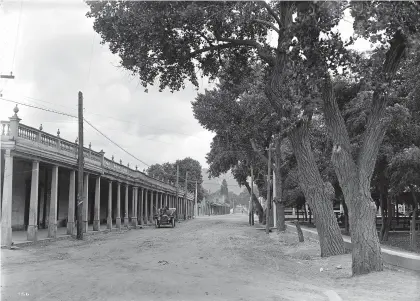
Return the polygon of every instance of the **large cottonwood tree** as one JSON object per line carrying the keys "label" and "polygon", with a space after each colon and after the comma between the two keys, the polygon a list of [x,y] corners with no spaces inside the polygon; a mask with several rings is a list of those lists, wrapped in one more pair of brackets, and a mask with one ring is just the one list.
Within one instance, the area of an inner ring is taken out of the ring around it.
{"label": "large cottonwood tree", "polygon": [[[323,85],[328,70],[336,70],[347,58],[343,52],[344,48],[339,36],[333,29],[341,19],[346,3],[338,2],[176,2],[130,2],[97,1],[89,3],[91,10],[87,16],[95,18],[94,28],[109,45],[112,52],[120,55],[122,66],[137,75],[144,87],[154,84],[158,77],[161,90],[168,86],[171,90],[183,89],[186,79],[197,85],[197,69],[205,76],[216,78],[226,59],[235,62],[233,71],[240,73],[253,61],[259,61],[265,66],[267,73],[267,93],[273,109],[281,118],[286,117],[290,119],[289,135],[298,164],[299,175],[307,201],[312,204],[318,223],[318,231],[321,241],[329,241],[320,248],[323,256],[344,253],[343,242],[328,200],[331,192],[322,180],[309,142],[308,129],[313,113],[313,100]],[[381,140],[381,131],[375,131],[365,140],[373,146],[372,151],[363,151],[359,166],[353,165],[350,169],[339,165],[343,162],[350,163],[354,159],[341,157],[346,146],[340,139],[348,140],[327,79],[323,95],[327,123],[335,144],[333,160],[340,184],[347,201],[354,207],[360,201],[364,209],[370,208],[368,195],[359,193],[370,183],[372,161],[376,161],[377,147]],[[404,38],[407,31],[415,31],[419,17],[408,11],[395,9],[399,4],[392,3],[391,9],[382,9],[375,1],[363,8],[353,11],[359,31],[368,37],[385,28],[389,38],[397,33]],[[353,208],[350,213],[354,231],[353,274],[359,274],[382,269],[382,261],[376,234],[373,230],[372,210],[368,209],[369,214]],[[398,65],[398,55],[385,63],[385,74],[393,73]],[[381,121],[380,114],[373,114],[368,128],[377,128]],[[270,30],[277,34],[276,46],[272,48],[267,38]],[[374,101],[374,111],[383,112],[383,101]],[[379,23],[378,27],[368,18],[372,15]],[[321,34],[327,35],[329,39],[320,39]],[[397,48],[406,44],[396,41]],[[360,235],[364,230],[368,230],[369,235]],[[346,180],[354,184],[350,190]],[[417,4],[413,4],[411,9],[418,9]],[[338,134],[345,134],[341,139]]]}

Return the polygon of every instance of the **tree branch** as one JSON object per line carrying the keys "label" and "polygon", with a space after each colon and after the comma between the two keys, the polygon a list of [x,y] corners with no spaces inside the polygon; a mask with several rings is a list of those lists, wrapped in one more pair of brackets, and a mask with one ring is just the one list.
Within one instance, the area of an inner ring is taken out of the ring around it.
{"label": "tree branch", "polygon": [[[372,102],[369,119],[366,128],[362,147],[359,153],[358,161],[359,173],[359,178],[366,180],[361,182],[369,185],[374,170],[379,149],[385,135],[388,123],[386,116],[387,96],[381,92],[382,87],[378,87],[374,92]],[[406,37],[398,30],[390,41],[390,47],[386,54],[386,59],[382,68],[382,78],[390,84],[394,76],[406,51],[407,41]]]}
{"label": "tree branch", "polygon": [[361,182],[369,183],[374,170],[379,149],[385,135],[388,123],[386,119],[386,101],[377,99],[382,97],[375,91],[372,102],[373,104],[364,135],[363,143],[358,155],[357,165],[359,169],[359,177],[366,180]]}
{"label": "tree branch", "polygon": [[264,1],[261,1],[258,3],[262,4],[262,5],[267,11],[276,21],[278,23],[279,27],[284,27],[284,26],[278,15],[276,14],[269,4]]}
{"label": "tree branch", "polygon": [[194,51],[189,54],[190,57],[193,57],[199,54],[204,53],[209,51],[225,49],[230,48],[235,46],[237,45],[232,43],[228,43],[226,44],[222,44],[211,46],[205,47],[201,49]]}
{"label": "tree branch", "polygon": [[[268,164],[268,159],[260,152],[256,146],[255,141],[254,143],[253,139],[250,139],[251,145],[253,149],[262,160],[267,164]],[[274,169],[276,168],[274,163],[272,161],[272,168]]]}
{"label": "tree branch", "polygon": [[351,180],[355,180],[354,177],[357,170],[357,166],[353,159],[351,152],[351,144],[347,129],[334,95],[331,79],[328,77],[325,82],[323,87],[322,96],[324,107],[324,112],[325,120],[329,134],[331,137],[333,144],[333,149],[331,159],[340,185],[343,189],[343,192],[347,193],[349,192],[344,190],[349,189],[348,186]]}
{"label": "tree branch", "polygon": [[274,66],[275,62],[275,58],[260,44],[257,42],[253,40],[242,40],[227,38],[222,38],[220,34],[221,33],[215,32],[214,34],[215,36],[218,41],[231,43],[233,45],[254,47],[255,48],[262,59],[271,66]]}
{"label": "tree branch", "polygon": [[273,24],[267,21],[259,19],[254,19],[250,21],[253,22],[260,23],[266,25],[275,31],[279,34],[280,34],[280,30]]}

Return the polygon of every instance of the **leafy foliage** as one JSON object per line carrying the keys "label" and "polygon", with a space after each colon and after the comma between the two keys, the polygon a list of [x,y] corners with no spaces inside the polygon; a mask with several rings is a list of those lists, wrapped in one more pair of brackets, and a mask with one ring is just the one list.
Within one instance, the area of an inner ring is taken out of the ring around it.
{"label": "leafy foliage", "polygon": [[198,189],[198,201],[202,201],[203,197],[204,190],[201,185],[203,181],[202,176],[201,169],[202,169],[201,165],[198,161],[188,157],[177,161],[173,163],[155,164],[150,166],[147,170],[147,174],[154,177],[165,181],[165,182],[169,181],[174,184],[176,184],[176,178],[177,164],[179,167],[179,187],[185,188],[186,174],[188,170],[188,180],[187,178],[188,191],[195,192],[195,180],[198,184],[197,191]]}
{"label": "leafy foliage", "polygon": [[396,195],[402,193],[409,191],[420,192],[420,148],[416,146],[412,146],[395,155],[395,156],[391,161],[389,165],[390,182],[393,188],[392,193]]}

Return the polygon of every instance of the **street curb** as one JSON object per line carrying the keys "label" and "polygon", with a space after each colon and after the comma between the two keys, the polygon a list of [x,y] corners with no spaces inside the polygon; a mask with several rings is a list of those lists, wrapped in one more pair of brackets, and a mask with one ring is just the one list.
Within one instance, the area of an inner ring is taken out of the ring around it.
{"label": "street curb", "polygon": [[[402,268],[415,271],[420,271],[420,255],[414,253],[403,251],[398,251],[390,249],[386,247],[381,246],[382,255],[385,263]],[[302,231],[305,238],[313,239],[318,240],[318,235],[316,229],[309,229],[301,226]],[[352,245],[350,237],[343,236],[345,248],[350,250],[352,249]],[[286,231],[293,233],[297,233],[297,231],[294,224],[290,223],[286,223],[287,225]]]}

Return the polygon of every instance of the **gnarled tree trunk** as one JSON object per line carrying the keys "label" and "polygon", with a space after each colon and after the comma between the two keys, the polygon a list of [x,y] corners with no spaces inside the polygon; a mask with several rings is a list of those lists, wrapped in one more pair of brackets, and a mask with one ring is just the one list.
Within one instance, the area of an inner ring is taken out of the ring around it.
{"label": "gnarled tree trunk", "polygon": [[344,242],[333,210],[332,196],[332,192],[323,181],[315,161],[314,155],[310,146],[308,126],[308,121],[302,121],[290,132],[289,136],[298,165],[298,172],[300,185],[306,200],[311,208],[317,222],[317,228],[321,250],[321,257],[344,254],[345,252]]}
{"label": "gnarled tree trunk", "polygon": [[352,269],[353,275],[365,274],[370,272],[383,270],[383,263],[378,234],[376,230],[376,206],[372,199],[370,192],[370,183],[375,166],[380,146],[385,135],[387,124],[386,112],[387,96],[381,91],[384,82],[390,83],[397,70],[405,52],[407,40],[402,31],[397,30],[390,42],[390,46],[381,72],[377,81],[377,87],[373,94],[369,117],[366,126],[363,142],[356,161],[352,158],[350,140],[346,126],[333,93],[332,83],[328,75],[323,91],[324,114],[326,122],[333,144],[332,162],[346,202],[349,209],[351,240],[353,245],[352,258]]}
{"label": "gnarled tree trunk", "polygon": [[[384,129],[370,120],[367,126],[368,133],[362,146],[357,164],[355,162],[352,157],[350,139],[344,122],[333,94],[331,81],[327,78],[327,83],[323,90],[324,109],[327,126],[333,141],[332,162],[349,211],[350,229],[351,238],[353,246],[352,253],[352,269],[353,275],[358,275],[383,270],[383,260],[381,252],[378,234],[376,230],[376,206],[372,199],[370,189],[370,182],[380,144],[385,133]],[[378,117],[382,118],[383,114]]]}

